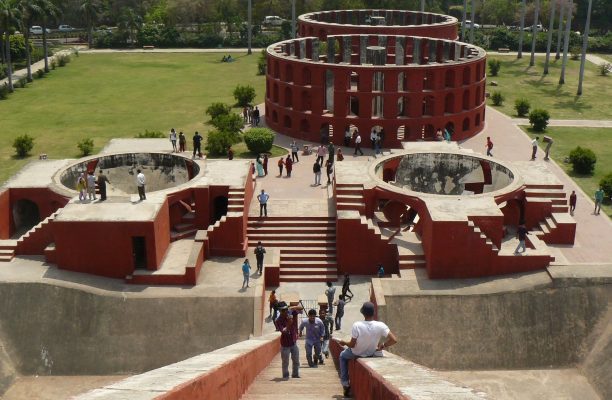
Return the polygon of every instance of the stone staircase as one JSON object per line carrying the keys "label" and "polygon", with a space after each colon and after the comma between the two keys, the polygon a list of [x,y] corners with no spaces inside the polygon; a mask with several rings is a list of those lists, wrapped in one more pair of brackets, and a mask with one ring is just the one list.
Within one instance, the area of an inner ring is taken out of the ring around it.
{"label": "stone staircase", "polygon": [[336,183],[336,202],[337,210],[353,210],[358,211],[361,215],[365,214],[365,203],[363,195],[364,187],[360,184],[356,184]]}
{"label": "stone staircase", "polygon": [[10,262],[14,258],[17,247],[17,240],[0,240],[0,262]]}
{"label": "stone staircase", "polygon": [[181,200],[180,204],[185,208],[186,212],[181,218],[180,223],[173,225],[170,234],[170,238],[171,242],[187,238],[191,238],[194,237],[198,229],[196,228],[195,223],[195,203],[188,204]]}
{"label": "stone staircase", "polygon": [[552,213],[567,213],[569,209],[568,203],[566,198],[566,194],[563,189],[563,185],[560,184],[556,185],[527,185],[525,190],[526,202],[552,202]]}
{"label": "stone staircase", "polygon": [[255,247],[260,240],[263,246],[272,248],[276,247],[280,250],[279,273],[279,281],[284,282],[315,282],[336,281],[338,276],[336,256],[336,236],[335,217],[268,217],[264,218],[254,217],[249,218],[247,229],[248,243],[249,247]]}
{"label": "stone staircase", "polygon": [[475,234],[477,234],[480,239],[483,243],[488,249],[488,250],[496,255],[499,253],[499,249],[486,234],[482,232],[480,228],[476,226],[474,222],[468,219],[467,223],[468,225]]}
{"label": "stone staircase", "polygon": [[54,212],[36,225],[18,239],[16,249],[17,253],[20,254],[32,255],[41,254],[49,244],[53,242],[53,238],[50,231],[50,225],[57,216],[59,212]]}
{"label": "stone staircase", "polygon": [[425,256],[422,245],[421,240],[415,232],[409,231],[404,232],[400,231],[393,238],[389,243],[397,246],[398,254],[398,270],[401,277],[402,270],[406,270],[418,268],[426,268],[426,263]]}
{"label": "stone staircase", "polygon": [[572,216],[565,212],[559,213],[553,212],[550,217],[547,217],[531,230],[539,239],[548,244],[563,244],[567,243],[565,238],[573,238],[575,234],[566,235],[567,230],[574,232],[576,223]]}

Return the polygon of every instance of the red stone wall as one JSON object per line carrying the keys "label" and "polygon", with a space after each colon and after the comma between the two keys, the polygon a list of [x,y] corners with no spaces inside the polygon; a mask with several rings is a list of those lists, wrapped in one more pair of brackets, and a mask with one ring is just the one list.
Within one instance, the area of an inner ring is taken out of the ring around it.
{"label": "red stone wall", "polygon": [[0,192],[0,239],[9,239],[12,231],[14,229],[11,215],[10,194],[10,189],[5,189]]}

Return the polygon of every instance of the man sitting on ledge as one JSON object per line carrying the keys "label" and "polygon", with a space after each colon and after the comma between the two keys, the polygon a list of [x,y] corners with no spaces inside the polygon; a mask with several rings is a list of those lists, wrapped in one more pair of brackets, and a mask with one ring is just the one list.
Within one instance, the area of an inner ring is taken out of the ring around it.
{"label": "man sitting on ledge", "polygon": [[[351,341],[347,343],[343,340],[337,340],[341,346],[349,346],[342,351],[339,357],[341,383],[344,389],[344,397],[350,397],[350,385],[348,369],[349,360],[357,358],[364,357],[382,356],[382,353],[375,354],[397,343],[397,339],[386,324],[382,322],[374,320],[375,306],[372,302],[365,302],[362,306],[360,310],[364,317],[364,321],[358,321],[353,324],[351,335]],[[386,338],[386,341],[380,344],[381,338]]]}

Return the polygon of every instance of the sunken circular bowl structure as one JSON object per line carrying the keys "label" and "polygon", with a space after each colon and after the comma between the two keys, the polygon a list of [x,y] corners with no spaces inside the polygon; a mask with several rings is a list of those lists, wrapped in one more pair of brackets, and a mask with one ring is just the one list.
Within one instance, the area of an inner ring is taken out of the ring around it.
{"label": "sunken circular bowl structure", "polygon": [[179,155],[164,153],[119,153],[95,156],[80,160],[57,173],[57,181],[70,190],[74,190],[80,173],[92,171],[96,174],[102,169],[112,184],[112,195],[128,195],[137,193],[136,178],[138,168],[145,174],[147,188],[147,192],[160,191],[173,188],[187,183],[200,172],[200,167],[190,159]]}
{"label": "sunken circular bowl structure", "polygon": [[266,124],[276,131],[304,141],[343,143],[346,130],[358,129],[362,137],[362,146],[369,146],[370,131],[381,131],[382,147],[399,148],[402,141],[433,140],[438,130],[446,130],[452,134],[452,140],[461,140],[476,135],[484,128],[485,106],[485,78],[486,52],[479,47],[452,40],[400,35],[329,35],[324,42],[315,37],[306,37],[280,42],[267,47],[266,106]]}
{"label": "sunken circular bowl structure", "polygon": [[452,40],[457,39],[458,20],[451,16],[433,13],[403,10],[362,9],[364,10],[338,10],[314,12],[298,16],[298,32],[301,37],[315,36],[322,40],[331,35],[354,34],[410,35]]}

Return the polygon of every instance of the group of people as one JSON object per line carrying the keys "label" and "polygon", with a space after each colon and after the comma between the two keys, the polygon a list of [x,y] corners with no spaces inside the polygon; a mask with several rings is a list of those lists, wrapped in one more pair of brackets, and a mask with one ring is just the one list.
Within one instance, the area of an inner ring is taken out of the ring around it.
{"label": "group of people", "polygon": [[[313,165],[313,171],[315,179],[314,182],[314,186],[319,186],[321,183],[322,168],[325,166],[327,177],[327,185],[331,184],[331,178],[334,172],[334,160],[342,161],[345,159],[341,149],[339,147],[336,155],[334,143],[330,142],[327,146],[323,145],[320,145],[317,150],[317,157]],[[324,160],[327,153],[328,157],[324,164]]]}
{"label": "group of people", "polygon": [[222,57],[221,62],[231,62],[235,61],[234,58],[232,58],[231,54],[226,56],[225,55]]}
{"label": "group of people", "polygon": [[253,109],[253,107],[249,106],[244,106],[242,112],[244,124],[250,124],[256,127],[259,125],[260,121],[260,111],[256,105]]}
{"label": "group of people", "polygon": [[[171,143],[172,147],[172,152],[185,152],[187,139],[183,132],[181,131],[177,134],[175,129],[171,128],[169,135],[169,139]],[[197,130],[193,136],[192,140],[193,144],[193,158],[198,157],[202,158],[201,143],[203,138]]]}
{"label": "group of people", "polygon": [[91,170],[86,173],[82,171],[78,176],[76,184],[76,189],[79,193],[79,200],[82,201],[90,200],[88,201],[97,200],[96,193],[96,185],[97,183],[100,194],[100,201],[106,201],[106,184],[110,182],[101,169],[97,178],[94,175],[94,171]]}

